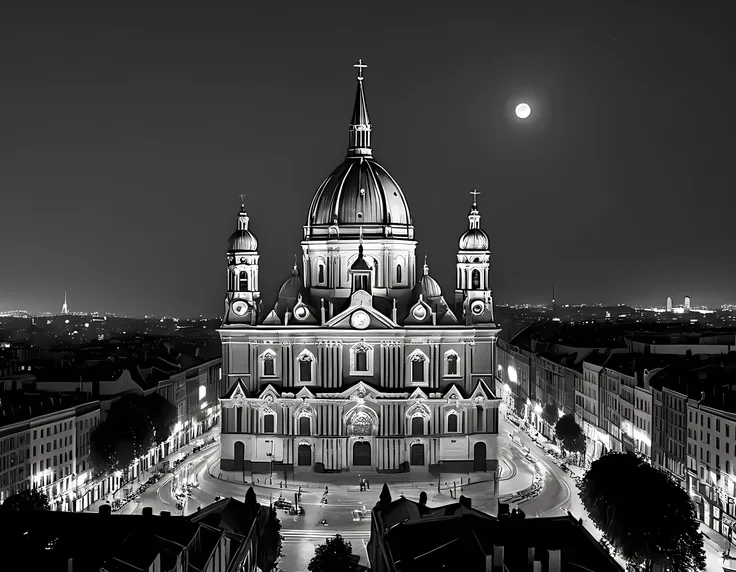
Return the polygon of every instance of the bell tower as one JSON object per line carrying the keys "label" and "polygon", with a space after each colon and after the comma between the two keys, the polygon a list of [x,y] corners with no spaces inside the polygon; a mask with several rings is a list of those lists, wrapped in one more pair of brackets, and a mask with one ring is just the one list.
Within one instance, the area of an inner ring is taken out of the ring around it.
{"label": "bell tower", "polygon": [[230,237],[228,241],[227,264],[227,294],[225,302],[225,313],[224,324],[231,324],[256,325],[259,316],[261,300],[259,289],[259,255],[257,251],[258,242],[255,236],[249,229],[249,219],[244,206],[244,195],[241,195],[241,208],[238,216],[237,229]]}
{"label": "bell tower", "polygon": [[458,318],[463,315],[466,325],[493,325],[495,320],[492,293],[490,286],[490,255],[488,235],[480,227],[480,215],[477,205],[477,197],[480,193],[475,190],[471,192],[473,196],[473,204],[468,216],[469,222],[469,229],[460,237],[456,268],[456,279],[455,302]]}

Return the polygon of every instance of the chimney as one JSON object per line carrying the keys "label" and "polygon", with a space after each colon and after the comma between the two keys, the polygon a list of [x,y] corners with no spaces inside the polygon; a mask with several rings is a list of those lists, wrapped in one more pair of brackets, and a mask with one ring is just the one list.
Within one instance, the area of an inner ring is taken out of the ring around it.
{"label": "chimney", "polygon": [[107,504],[103,504],[99,506],[98,513],[101,515],[111,516],[111,505]]}
{"label": "chimney", "polygon": [[504,571],[504,546],[494,544],[493,549],[493,571],[497,570]]}
{"label": "chimney", "polygon": [[143,515],[149,517],[153,515],[153,511],[152,507],[148,506],[144,507],[143,506],[142,513]]}
{"label": "chimney", "polygon": [[161,511],[160,514],[160,516],[165,517],[169,517],[171,516],[171,512],[169,511]]}
{"label": "chimney", "polygon": [[321,299],[320,307],[321,325],[324,325],[326,322],[326,312],[324,298]]}
{"label": "chimney", "polygon": [[471,508],[471,500],[470,498],[463,495],[461,495],[459,499],[459,504],[469,509]]}
{"label": "chimney", "polygon": [[561,550],[549,550],[548,571],[551,572],[561,572],[562,568],[561,563]]}

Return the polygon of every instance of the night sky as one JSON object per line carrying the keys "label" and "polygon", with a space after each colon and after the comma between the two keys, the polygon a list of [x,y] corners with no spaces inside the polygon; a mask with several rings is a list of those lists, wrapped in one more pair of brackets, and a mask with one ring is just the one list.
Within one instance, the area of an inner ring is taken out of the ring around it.
{"label": "night sky", "polygon": [[[668,294],[679,304],[688,293],[694,305],[736,302],[734,164],[736,43],[729,29],[734,10],[713,2],[346,2],[2,2],[0,16],[0,310],[58,311],[68,289],[70,310],[186,316],[222,314],[226,283],[226,243],[236,224],[240,193],[245,193],[251,228],[260,239],[261,291],[268,306],[290,271],[310,202],[321,181],[343,160],[355,88],[354,62],[364,59],[366,96],[372,124],[374,155],[401,184],[415,221],[418,260],[428,253],[431,272],[452,301],[457,240],[466,227],[472,188],[480,190],[479,206],[492,246],[492,284],[496,303],[548,302],[554,283],[560,303],[601,302],[663,305]],[[512,109],[520,100],[533,105],[531,120],[515,120]]]}

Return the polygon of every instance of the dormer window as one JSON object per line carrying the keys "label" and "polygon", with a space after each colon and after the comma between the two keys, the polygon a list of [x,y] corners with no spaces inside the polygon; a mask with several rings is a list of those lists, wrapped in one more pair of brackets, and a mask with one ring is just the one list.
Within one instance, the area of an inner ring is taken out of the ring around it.
{"label": "dormer window", "polygon": [[239,291],[243,292],[248,290],[248,281],[247,272],[245,271],[240,271],[239,276]]}

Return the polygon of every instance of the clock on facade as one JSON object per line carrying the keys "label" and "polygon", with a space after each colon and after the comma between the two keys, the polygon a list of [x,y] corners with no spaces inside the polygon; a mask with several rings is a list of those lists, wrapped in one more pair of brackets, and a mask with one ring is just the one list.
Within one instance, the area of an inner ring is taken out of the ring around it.
{"label": "clock on facade", "polygon": [[484,305],[482,301],[477,300],[471,304],[471,311],[473,315],[479,315],[483,313],[484,309]]}
{"label": "clock on facade", "polygon": [[417,306],[413,309],[412,313],[415,319],[419,320],[423,320],[426,316],[427,314],[426,309],[422,306]]}
{"label": "clock on facade", "polygon": [[353,313],[350,321],[352,326],[357,329],[363,329],[367,328],[370,323],[370,318],[366,312],[362,311],[357,311]]}
{"label": "clock on facade", "polygon": [[247,304],[243,301],[236,301],[232,306],[232,310],[236,315],[241,316],[246,315],[248,308]]}

